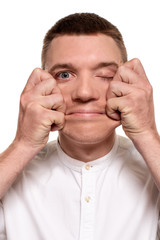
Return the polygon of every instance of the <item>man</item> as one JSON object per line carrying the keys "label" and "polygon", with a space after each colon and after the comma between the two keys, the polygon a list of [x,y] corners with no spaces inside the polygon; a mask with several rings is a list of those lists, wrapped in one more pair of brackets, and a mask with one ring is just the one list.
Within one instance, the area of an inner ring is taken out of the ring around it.
{"label": "man", "polygon": [[[94,14],[83,13],[71,15],[57,22],[45,36],[42,54],[42,69],[35,69],[30,76],[21,96],[20,109],[16,138],[6,151],[0,156],[0,194],[1,198],[0,219],[0,239],[19,240],[39,239],[46,240],[70,240],[74,239],[115,240],[119,239],[128,240],[158,239],[159,198],[160,178],[160,139],[155,125],[152,89],[141,63],[138,59],[127,61],[127,56],[122,37],[118,29],[106,20]],[[58,141],[47,144],[49,132],[59,130]],[[115,128],[121,124],[129,140],[115,135]]]}

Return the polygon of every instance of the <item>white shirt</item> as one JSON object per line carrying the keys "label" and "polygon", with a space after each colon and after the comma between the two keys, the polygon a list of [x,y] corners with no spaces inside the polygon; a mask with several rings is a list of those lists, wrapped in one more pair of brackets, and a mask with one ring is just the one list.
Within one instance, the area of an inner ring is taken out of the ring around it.
{"label": "white shirt", "polygon": [[41,151],[25,169],[21,175],[10,189],[2,200],[2,205],[0,209],[0,240],[6,239],[11,240],[113,240],[155,240],[157,234],[159,210],[159,194],[146,165],[144,161],[134,147],[131,141],[121,137],[117,137],[114,145],[111,151],[105,156],[99,159],[87,163],[73,159],[66,155],[62,150],[57,142],[51,142]]}

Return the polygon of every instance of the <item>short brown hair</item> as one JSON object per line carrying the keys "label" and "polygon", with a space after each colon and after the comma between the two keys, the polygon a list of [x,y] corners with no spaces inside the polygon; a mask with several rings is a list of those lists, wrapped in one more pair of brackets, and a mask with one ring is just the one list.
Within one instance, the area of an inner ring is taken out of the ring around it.
{"label": "short brown hair", "polygon": [[118,29],[115,26],[105,19],[93,13],[76,13],[65,17],[59,20],[47,33],[43,41],[43,45],[41,58],[42,62],[42,68],[45,69],[46,55],[50,45],[51,41],[56,37],[62,35],[78,35],[85,34],[87,35],[95,33],[102,33],[113,38],[119,48],[120,49],[123,62],[127,62],[127,53],[122,36]]}

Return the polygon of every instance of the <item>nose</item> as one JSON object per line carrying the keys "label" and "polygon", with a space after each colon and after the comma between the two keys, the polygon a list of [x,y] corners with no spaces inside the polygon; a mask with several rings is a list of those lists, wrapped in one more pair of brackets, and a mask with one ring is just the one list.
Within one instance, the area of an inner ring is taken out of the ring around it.
{"label": "nose", "polygon": [[86,102],[98,100],[100,95],[98,87],[96,83],[92,77],[85,76],[81,76],[76,79],[76,83],[72,92],[72,100],[75,101],[82,102]]}

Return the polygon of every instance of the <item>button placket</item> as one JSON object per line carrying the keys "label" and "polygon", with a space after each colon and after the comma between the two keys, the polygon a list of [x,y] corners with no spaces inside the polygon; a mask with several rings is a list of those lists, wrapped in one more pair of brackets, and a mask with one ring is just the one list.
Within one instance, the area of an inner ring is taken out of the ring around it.
{"label": "button placket", "polygon": [[94,223],[95,201],[95,173],[93,173],[91,169],[92,169],[91,165],[87,164],[83,167],[82,172],[82,184],[81,203],[81,219],[80,236],[80,240],[85,239],[89,240],[93,239]]}

